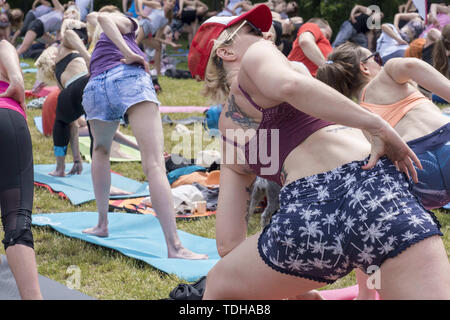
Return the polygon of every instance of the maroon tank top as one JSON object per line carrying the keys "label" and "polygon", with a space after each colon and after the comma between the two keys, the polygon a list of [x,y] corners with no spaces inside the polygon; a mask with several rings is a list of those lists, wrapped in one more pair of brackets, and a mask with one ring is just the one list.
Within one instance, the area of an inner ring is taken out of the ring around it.
{"label": "maroon tank top", "polygon": [[[258,110],[263,113],[261,122],[256,130],[256,134],[244,146],[244,150],[246,161],[253,172],[257,175],[282,185],[280,177],[283,164],[289,153],[312,134],[317,131],[327,126],[335,124],[308,115],[297,109],[288,103],[284,102],[271,108],[265,109],[256,104],[247,92],[239,85],[239,88],[249,102]],[[278,159],[278,165],[273,171],[273,165],[269,160],[274,158]],[[223,139],[232,143],[237,147],[241,147],[237,143],[222,136]],[[278,158],[271,153],[278,153]]]}

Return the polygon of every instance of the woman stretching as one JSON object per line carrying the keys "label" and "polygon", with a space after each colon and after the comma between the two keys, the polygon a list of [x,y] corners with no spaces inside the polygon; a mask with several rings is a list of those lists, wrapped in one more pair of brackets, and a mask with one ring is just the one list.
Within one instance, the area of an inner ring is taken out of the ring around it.
{"label": "woman stretching", "polygon": [[[261,32],[269,29],[272,21],[269,7],[261,5],[244,14],[227,20],[212,18],[201,26],[191,46],[188,62],[192,74],[205,80],[205,94],[225,104],[218,124],[225,140],[218,206],[216,233],[218,250],[222,258],[208,274],[204,299],[281,299],[299,295],[333,282],[357,268],[367,272],[375,266],[381,273],[381,288],[379,292],[383,299],[417,298],[450,299],[450,267],[438,224],[431,212],[426,211],[409,190],[409,180],[396,167],[417,177],[412,161],[420,167],[418,159],[388,123],[317,80],[292,69],[291,64],[272,42],[262,39]],[[283,185],[280,195],[280,209],[262,232],[246,239],[245,219],[249,197],[248,191],[257,174]],[[337,126],[333,123],[361,129],[367,134],[370,145],[359,130]],[[409,223],[413,215],[416,223]]]}
{"label": "woman stretching", "polygon": [[108,210],[109,188],[111,184],[110,164],[109,159],[112,140],[114,134],[122,117],[129,122],[140,149],[143,169],[149,181],[149,187],[152,200],[152,205],[156,212],[165,236],[169,258],[204,259],[208,257],[203,254],[196,254],[183,247],[178,237],[175,220],[174,206],[170,186],[165,173],[165,165],[163,155],[163,132],[161,120],[158,108],[159,103],[152,83],[144,53],[140,50],[135,41],[135,36],[138,26],[135,20],[116,13],[99,13],[98,22],[104,31],[101,35],[92,55],[90,67],[91,77],[84,91],[83,98],[83,104],[91,129],[94,139],[94,146],[92,160],[92,177],[99,215],[98,225],[83,231],[86,233],[103,237],[108,236]]}
{"label": "woman stretching", "polygon": [[42,299],[38,279],[38,275],[35,256],[33,235],[31,229],[31,220],[33,205],[34,185],[32,143],[26,119],[25,106],[24,82],[15,48],[5,40],[1,40],[0,45],[0,145],[2,152],[0,159],[0,197],[2,225],[5,233],[3,242],[8,262],[17,284],[22,299]]}
{"label": "woman stretching", "polygon": [[74,164],[68,174],[80,174],[82,170],[82,165],[81,156],[79,150],[77,119],[85,113],[81,103],[83,90],[89,80],[88,68],[90,56],[86,49],[85,45],[87,42],[87,32],[85,24],[79,21],[69,19],[64,22],[62,30],[63,38],[61,45],[58,47],[50,47],[42,54],[36,62],[38,68],[40,80],[47,83],[56,81],[61,90],[58,99],[55,119],[53,130],[54,153],[56,158],[56,169],[49,175],[60,176],[65,176],[65,159],[69,142],[71,146]]}
{"label": "woman stretching", "polygon": [[[381,67],[379,56],[366,49],[350,43],[346,43],[339,47],[329,56],[330,62],[319,69],[317,78],[328,84],[347,96],[358,99],[360,105],[369,110],[382,116],[400,135],[417,155],[423,166],[423,170],[418,171],[419,182],[413,185],[412,191],[427,209],[439,208],[450,202],[450,118],[442,114],[440,110],[414,86],[410,84],[411,80],[423,87],[446,98],[450,98],[450,81],[431,66],[422,60],[411,58],[399,58],[389,60],[385,67]],[[367,286],[361,284],[366,279],[361,272],[357,271],[360,288],[359,299],[375,298],[375,292],[367,290]]]}

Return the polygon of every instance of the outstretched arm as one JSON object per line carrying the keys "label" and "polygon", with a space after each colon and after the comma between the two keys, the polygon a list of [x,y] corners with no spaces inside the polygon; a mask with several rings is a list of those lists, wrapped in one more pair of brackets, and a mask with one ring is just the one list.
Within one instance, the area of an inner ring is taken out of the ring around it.
{"label": "outstretched arm", "polygon": [[411,80],[417,83],[424,88],[438,95],[444,99],[450,102],[450,80],[448,79],[433,67],[427,63],[420,59],[414,58],[396,58],[388,61],[383,69],[384,72],[396,82],[400,84],[404,84]]}
{"label": "outstretched arm", "polygon": [[25,101],[25,95],[23,75],[21,70],[18,56],[16,50],[13,45],[6,40],[2,40],[0,43],[0,80],[9,82],[9,87],[4,93],[0,94],[0,97],[9,97],[13,99],[19,103],[24,110],[26,110]]}
{"label": "outstretched arm", "polygon": [[[355,128],[363,130],[369,135],[369,141],[372,145],[371,155],[368,164],[362,169],[371,169],[380,157],[386,155],[405,173],[411,173],[413,180],[417,183],[417,173],[411,161],[414,161],[420,169],[421,165],[417,157],[390,125],[380,117],[362,108],[354,102],[320,81],[303,75],[293,70],[285,56],[269,43],[261,41],[254,44],[248,49],[242,61],[242,65],[239,76],[246,77],[255,84],[259,92],[271,100],[270,105],[275,105],[284,101],[303,112],[317,118]],[[265,94],[270,92],[270,96]]]}

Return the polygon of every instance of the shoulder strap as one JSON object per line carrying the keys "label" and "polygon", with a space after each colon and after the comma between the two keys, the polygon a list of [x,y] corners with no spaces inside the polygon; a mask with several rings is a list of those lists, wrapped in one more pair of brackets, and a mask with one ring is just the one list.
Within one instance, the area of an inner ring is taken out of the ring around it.
{"label": "shoulder strap", "polygon": [[243,89],[240,85],[239,83],[239,88],[249,102],[258,110],[262,112],[264,111],[264,109],[254,102],[254,101],[247,92],[243,90]]}

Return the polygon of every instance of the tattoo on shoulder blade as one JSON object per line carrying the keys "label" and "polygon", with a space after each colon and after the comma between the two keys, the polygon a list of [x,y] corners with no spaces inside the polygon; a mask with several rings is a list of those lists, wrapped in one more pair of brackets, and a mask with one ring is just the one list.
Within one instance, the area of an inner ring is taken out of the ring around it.
{"label": "tattoo on shoulder blade", "polygon": [[234,122],[245,129],[257,129],[259,125],[259,123],[251,119],[236,103],[234,95],[230,95],[232,96],[228,99],[228,111],[226,111],[225,116],[225,117],[230,118]]}

